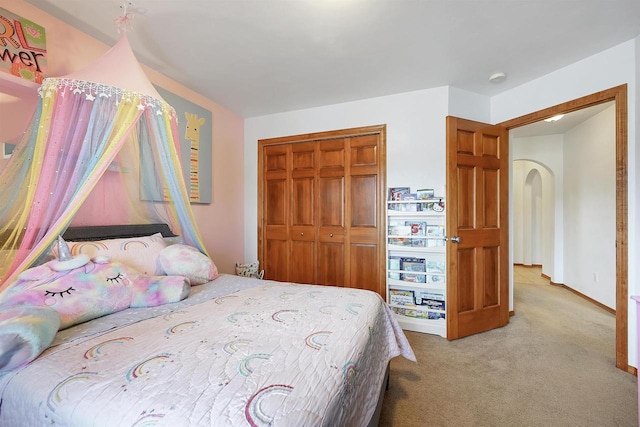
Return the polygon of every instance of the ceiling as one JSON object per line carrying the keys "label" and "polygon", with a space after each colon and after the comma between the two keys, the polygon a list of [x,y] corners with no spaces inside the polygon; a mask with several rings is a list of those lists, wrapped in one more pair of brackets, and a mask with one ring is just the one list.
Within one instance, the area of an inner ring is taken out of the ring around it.
{"label": "ceiling", "polygon": [[[483,95],[493,96],[640,35],[640,0],[133,0],[26,0],[32,4],[110,46],[119,38],[114,20],[126,9],[134,15],[128,37],[139,61],[244,117],[251,117],[449,85]],[[489,82],[488,77],[497,72],[507,73],[507,80],[498,84]]]}
{"label": "ceiling", "polygon": [[565,114],[560,120],[552,122],[547,122],[543,120],[527,125],[511,129],[509,133],[510,139],[514,138],[535,137],[540,136],[564,134],[585,121],[598,114],[604,110],[615,105],[615,101],[609,101],[586,108],[578,110]]}

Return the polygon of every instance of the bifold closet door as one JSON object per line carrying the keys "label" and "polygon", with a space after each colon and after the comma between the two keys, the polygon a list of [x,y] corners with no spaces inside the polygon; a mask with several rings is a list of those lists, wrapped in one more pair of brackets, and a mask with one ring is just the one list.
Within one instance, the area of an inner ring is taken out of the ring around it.
{"label": "bifold closet door", "polygon": [[346,286],[345,257],[345,172],[346,160],[345,139],[335,139],[318,143],[319,164],[317,170],[318,192],[318,203],[316,211],[316,215],[319,227],[318,232],[318,258],[317,283],[325,285]]}
{"label": "bifold closet door", "polygon": [[291,152],[290,198],[289,241],[290,264],[289,269],[289,280],[293,282],[311,284],[316,283],[315,275],[316,267],[316,236],[315,203],[316,182],[315,173],[317,160],[315,142],[288,145]]}
{"label": "bifold closet door", "polygon": [[259,257],[265,272],[265,279],[368,289],[385,296],[385,214],[384,207],[386,194],[384,174],[385,164],[384,148],[385,126],[371,127],[271,139],[259,141]]}
{"label": "bifold closet door", "polygon": [[264,247],[264,255],[261,266],[265,269],[265,278],[281,281],[289,281],[289,275],[288,271],[290,263],[289,246],[288,212],[289,208],[289,188],[288,175],[290,159],[288,155],[289,146],[285,145],[277,145],[264,147],[263,164],[263,185],[264,199],[263,204],[264,226],[264,238],[262,243]]}
{"label": "bifold closet door", "polygon": [[381,244],[381,237],[385,232],[382,218],[385,214],[378,209],[382,201],[378,198],[384,191],[380,177],[379,135],[366,135],[349,138],[347,148],[347,159],[348,163],[346,217],[348,240],[347,254],[348,278],[349,287],[371,290],[378,293],[384,297],[385,291],[385,277],[381,272],[385,263],[384,240]]}

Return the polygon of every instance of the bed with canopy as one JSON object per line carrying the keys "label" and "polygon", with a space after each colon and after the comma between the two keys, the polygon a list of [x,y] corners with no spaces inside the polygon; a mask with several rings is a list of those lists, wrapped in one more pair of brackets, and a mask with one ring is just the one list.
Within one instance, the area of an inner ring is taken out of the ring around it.
{"label": "bed with canopy", "polygon": [[[38,92],[39,101],[32,119],[8,164],[0,173],[0,329],[0,425],[165,425],[169,426],[278,425],[377,426],[391,359],[400,355],[415,361],[413,351],[389,308],[377,293],[358,289],[276,282],[224,274],[205,283],[191,281],[190,289],[175,302],[125,308],[113,313],[101,313],[62,329],[42,321],[38,327],[53,329],[50,339],[25,361],[16,358],[34,346],[34,325],[23,322],[23,309],[2,296],[31,292],[55,308],[83,298],[81,286],[51,289],[65,272],[42,273],[45,266],[63,264],[61,240],[57,240],[59,260],[46,261],[57,239],[87,205],[95,205],[96,227],[75,228],[74,239],[130,238],[119,234],[121,225],[163,223],[182,240],[178,243],[209,259],[195,222],[180,161],[176,111],[159,96],[136,61],[125,33],[115,46],[86,69],[63,77],[45,79]],[[86,258],[78,269],[97,269],[107,261]],[[121,285],[122,274],[106,278],[107,286]],[[98,217],[108,205],[110,220]],[[77,246],[100,246],[107,239]],[[85,236],[93,228],[107,234]],[[92,305],[103,305],[105,298],[92,300]],[[158,260],[172,245],[161,249]]]}

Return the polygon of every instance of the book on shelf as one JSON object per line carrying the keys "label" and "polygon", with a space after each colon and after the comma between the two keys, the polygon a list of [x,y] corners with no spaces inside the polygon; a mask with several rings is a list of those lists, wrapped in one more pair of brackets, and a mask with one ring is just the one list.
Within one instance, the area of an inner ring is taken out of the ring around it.
{"label": "book on shelf", "polygon": [[401,269],[405,271],[426,272],[426,261],[424,258],[412,257],[401,257]]}
{"label": "book on shelf", "polygon": [[427,239],[421,238],[415,238],[411,240],[411,246],[414,247],[427,247]]}
{"label": "book on shelf", "polygon": [[435,193],[434,189],[418,189],[416,192],[418,200],[426,200],[430,199],[434,197]]}
{"label": "book on shelf", "polygon": [[444,295],[440,293],[435,291],[425,290],[426,291],[421,291],[418,296],[419,299],[426,299],[443,300],[445,299]]}
{"label": "book on shelf", "polygon": [[389,245],[402,246],[412,246],[412,239],[409,237],[389,237],[388,239],[388,243]]}
{"label": "book on shelf", "polygon": [[425,232],[424,234],[431,237],[444,237],[445,235],[445,229],[443,225],[426,225],[425,223]]}
{"label": "book on shelf", "polygon": [[428,319],[432,320],[445,319],[445,313],[432,311],[425,311],[416,309],[397,307],[392,307],[392,310],[396,313],[403,316],[419,319]]}
{"label": "book on shelf", "polygon": [[426,261],[424,258],[410,257],[401,257],[401,270],[405,271],[401,275],[401,280],[409,282],[422,283],[426,283],[426,275],[424,274],[406,273],[409,272],[417,272],[422,273],[426,272]]}
{"label": "book on shelf", "polygon": [[423,236],[427,235],[427,223],[424,221],[405,221],[404,225],[409,227],[410,235],[413,236]]}
{"label": "book on shelf", "polygon": [[397,305],[408,305],[415,306],[415,296],[414,291],[401,289],[390,289],[389,294],[390,304]]}
{"label": "book on shelf", "polygon": [[401,268],[401,257],[399,256],[389,256],[388,260],[389,278],[393,279],[400,280],[400,275],[399,271]]}
{"label": "book on shelf", "polygon": [[408,282],[417,283],[426,283],[426,277],[424,274],[406,273],[401,273],[400,276],[400,280]]}
{"label": "book on shelf", "polygon": [[442,238],[434,238],[432,239],[427,239],[427,247],[444,247],[445,245],[445,240]]}
{"label": "book on shelf", "polygon": [[388,210],[392,211],[409,212],[441,213],[444,211],[444,202],[434,199],[434,201],[427,201],[429,202],[418,200],[414,201],[412,200],[403,199],[399,200],[394,200],[397,202],[402,201],[405,203],[390,203],[388,206]]}
{"label": "book on shelf", "polygon": [[439,273],[444,274],[446,270],[445,262],[443,261],[428,260],[426,264],[426,272],[431,273]]}
{"label": "book on shelf", "polygon": [[411,236],[412,234],[412,230],[411,225],[407,224],[401,224],[391,223],[388,227],[388,234],[391,236]]}
{"label": "book on shelf", "polygon": [[445,311],[445,301],[440,299],[420,298],[420,302],[416,301],[416,305],[430,309],[436,310],[440,310]]}
{"label": "book on shelf", "polygon": [[390,187],[388,190],[388,200],[391,201],[398,201],[402,200],[404,195],[410,194],[410,187]]}
{"label": "book on shelf", "polygon": [[445,276],[443,275],[431,275],[427,274],[426,277],[426,283],[443,283],[443,285],[446,281]]}

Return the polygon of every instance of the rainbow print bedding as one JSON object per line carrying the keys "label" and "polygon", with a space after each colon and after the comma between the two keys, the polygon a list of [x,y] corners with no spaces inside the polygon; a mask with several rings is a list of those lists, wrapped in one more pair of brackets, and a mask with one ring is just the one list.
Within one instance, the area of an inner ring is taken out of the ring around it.
{"label": "rainbow print bedding", "polygon": [[389,359],[399,355],[415,361],[413,352],[387,306],[376,293],[360,290],[284,283],[222,275],[215,281],[193,288],[190,297],[178,303],[147,309],[129,309],[60,331],[51,347],[29,365],[0,377],[0,426],[65,425],[72,426],[367,426],[374,412]]}

